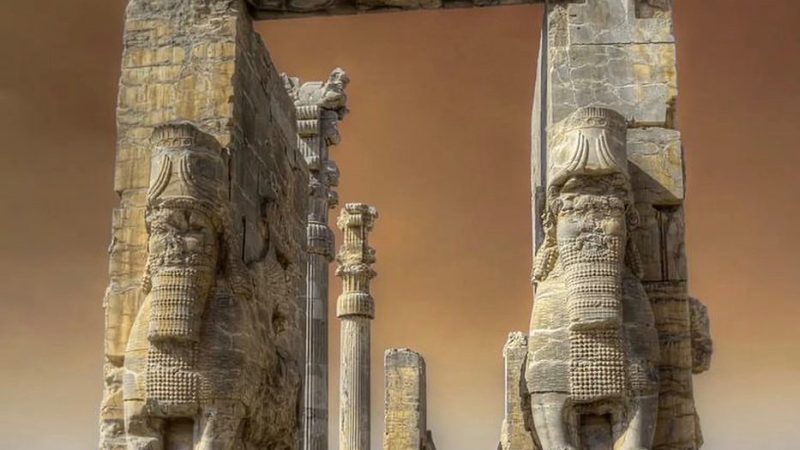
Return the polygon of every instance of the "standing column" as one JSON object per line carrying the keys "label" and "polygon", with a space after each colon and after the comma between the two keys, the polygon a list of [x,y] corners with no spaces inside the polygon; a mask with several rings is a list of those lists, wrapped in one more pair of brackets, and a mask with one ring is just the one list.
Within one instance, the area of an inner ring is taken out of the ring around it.
{"label": "standing column", "polygon": [[345,72],[337,67],[326,82],[310,82],[302,83],[296,78],[285,78],[287,90],[295,103],[297,117],[298,147],[304,157],[309,168],[309,202],[307,236],[308,252],[306,287],[306,331],[304,385],[303,450],[327,450],[328,446],[328,284],[328,267],[334,256],[334,236],[328,225],[328,211],[338,205],[338,196],[331,188],[338,185],[339,172],[335,162],[329,159],[329,147],[341,142],[337,125],[347,112],[345,89],[349,81]]}
{"label": "standing column", "polygon": [[358,203],[346,204],[339,217],[337,224],[344,234],[344,241],[337,257],[339,265],[336,273],[343,281],[343,292],[337,302],[337,317],[341,318],[340,363],[340,389],[339,446],[340,450],[368,450],[370,442],[370,322],[374,317],[374,302],[369,291],[370,280],[377,274],[370,266],[375,262],[374,249],[368,246],[368,233],[372,230],[378,211],[373,207]]}

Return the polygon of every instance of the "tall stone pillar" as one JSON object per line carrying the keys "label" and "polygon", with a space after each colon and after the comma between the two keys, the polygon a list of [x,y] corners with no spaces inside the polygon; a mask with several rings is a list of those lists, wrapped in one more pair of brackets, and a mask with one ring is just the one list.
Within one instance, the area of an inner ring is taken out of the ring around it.
{"label": "tall stone pillar", "polygon": [[340,138],[337,125],[347,112],[345,89],[349,81],[343,69],[335,69],[326,82],[310,82],[302,83],[296,78],[285,77],[287,89],[294,102],[297,114],[298,148],[304,156],[310,172],[309,185],[310,190],[307,234],[308,256],[306,287],[306,323],[303,432],[305,450],[328,450],[328,294],[329,290],[328,267],[334,256],[334,235],[328,225],[329,211],[338,205],[338,197],[332,188],[338,185],[339,169],[329,155],[330,147],[339,144]]}
{"label": "tall stone pillar", "polygon": [[[526,368],[529,392],[543,397],[575,396],[579,393],[580,367],[586,367],[591,354],[583,352],[600,341],[601,328],[613,341],[630,340],[629,347],[603,362],[608,368],[614,357],[625,369],[623,395],[636,396],[656,405],[647,405],[648,415],[658,416],[629,426],[634,431],[654,426],[656,432],[640,433],[643,447],[666,450],[673,448],[696,449],[703,443],[693,397],[692,375],[708,368],[711,346],[705,309],[688,295],[687,259],[685,251],[685,172],[682,136],[678,130],[678,88],[672,0],[586,0],[586,1],[546,1],[533,114],[532,164],[533,229],[537,266],[533,273],[538,284]],[[576,259],[567,242],[560,242],[559,224],[572,216],[585,221],[589,216],[582,216],[596,191],[584,190],[580,185],[616,172],[614,180],[628,195],[624,198],[625,232],[619,248],[625,248],[624,282],[607,284],[613,288],[605,298],[597,292],[582,291],[592,301],[621,297],[622,303],[610,303],[615,308],[624,306],[628,318],[636,310],[643,329],[618,336],[607,323],[603,325],[599,321],[568,325],[567,319],[561,315],[559,299],[578,297],[578,290],[602,285],[597,278],[590,286],[579,285],[598,273],[601,262]],[[608,429],[604,411],[587,413],[587,408],[570,408],[563,412],[573,423],[587,423],[579,432],[581,436],[562,436],[562,429],[536,429],[540,436],[559,442],[569,441],[580,450],[594,444],[586,432],[599,417],[600,428]],[[554,283],[563,276],[567,280],[567,292],[559,292]],[[610,369],[597,369],[594,378],[610,377]],[[655,396],[641,382],[656,383]],[[631,298],[647,299],[633,308]],[[650,354],[635,358],[636,351],[647,350]],[[580,197],[580,207],[573,207],[572,199]],[[549,378],[545,374],[561,371],[560,376]],[[657,337],[649,337],[651,328],[657,331]]]}
{"label": "tall stone pillar", "polygon": [[370,324],[374,316],[374,301],[370,294],[370,280],[376,276],[376,272],[370,267],[375,261],[375,252],[368,244],[368,233],[372,230],[378,211],[373,207],[358,203],[345,204],[336,224],[344,232],[344,241],[337,256],[338,267],[336,273],[343,281],[343,293],[339,296],[337,304],[337,317],[341,319],[340,362],[340,379],[339,446],[340,450],[369,450],[370,443]]}
{"label": "tall stone pillar", "polygon": [[423,357],[418,353],[408,349],[390,349],[385,352],[384,362],[385,374],[385,428],[383,446],[383,450],[435,450],[431,433],[427,426],[426,365]]}
{"label": "tall stone pillar", "polygon": [[502,424],[500,444],[497,450],[541,450],[534,442],[531,431],[532,424],[528,416],[530,412],[530,402],[523,376],[528,346],[528,337],[525,333],[515,332],[510,334],[503,349],[504,363],[505,368],[504,373],[505,394],[504,411],[504,419]]}

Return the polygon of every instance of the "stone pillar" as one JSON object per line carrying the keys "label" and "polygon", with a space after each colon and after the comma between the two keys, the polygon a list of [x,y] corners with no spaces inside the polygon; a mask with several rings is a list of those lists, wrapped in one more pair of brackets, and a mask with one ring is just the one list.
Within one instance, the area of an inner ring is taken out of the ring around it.
{"label": "stone pillar", "polygon": [[305,159],[310,172],[309,187],[309,203],[307,237],[308,249],[308,267],[306,283],[306,324],[303,434],[305,450],[328,450],[328,294],[329,290],[328,267],[334,256],[334,235],[328,225],[329,211],[338,205],[338,197],[332,188],[338,185],[339,171],[335,162],[330,159],[329,149],[340,142],[337,124],[347,112],[345,89],[349,81],[343,69],[335,69],[326,82],[311,82],[301,83],[298,78],[285,77],[287,89],[294,102],[297,111],[298,147]]}
{"label": "stone pillar", "polygon": [[521,332],[509,333],[508,339],[503,349],[505,372],[504,370],[505,394],[504,413],[499,450],[540,450],[539,446],[534,443],[531,432],[530,401],[524,381],[523,374],[528,348],[528,336]]}
{"label": "stone pillar", "polygon": [[383,450],[435,450],[432,435],[427,426],[426,366],[424,358],[418,353],[408,349],[390,349],[385,352],[384,362],[385,374],[385,428],[383,446]]}
{"label": "stone pillar", "polygon": [[[658,413],[653,449],[697,449],[703,444],[693,398],[692,373],[707,369],[711,347],[705,310],[694,306],[688,294],[684,230],[685,171],[681,135],[678,130],[676,45],[673,30],[673,9],[680,3],[669,0],[592,0],[588,1],[550,1],[546,3],[533,114],[532,171],[534,246],[537,252],[547,241],[545,217],[549,167],[553,164],[552,131],[577,111],[590,107],[616,111],[625,119],[627,131],[625,141],[633,203],[628,214],[631,220],[630,243],[633,264],[652,307],[660,347]],[[537,292],[537,305],[547,299]],[[699,332],[694,332],[693,322],[701,324]]]}
{"label": "stone pillar", "polygon": [[[127,2],[117,113],[118,133],[114,188],[121,200],[113,213],[108,286],[104,300],[105,320],[104,398],[100,409],[100,448],[107,450],[159,448],[186,444],[195,448],[299,448],[303,362],[304,294],[307,265],[306,248],[308,169],[297,147],[295,109],[258,33],[254,31],[249,7],[244,0],[131,0]],[[249,433],[234,433],[246,424]]]}
{"label": "stone pillar", "polygon": [[370,294],[370,280],[377,275],[371,266],[375,261],[375,252],[368,244],[368,233],[372,230],[378,211],[373,207],[358,203],[345,204],[336,224],[344,233],[344,241],[337,256],[338,267],[336,273],[343,281],[343,293],[339,296],[337,304],[337,317],[341,319],[340,364],[340,379],[339,446],[340,450],[369,450],[370,446],[370,324],[374,316],[374,301]]}

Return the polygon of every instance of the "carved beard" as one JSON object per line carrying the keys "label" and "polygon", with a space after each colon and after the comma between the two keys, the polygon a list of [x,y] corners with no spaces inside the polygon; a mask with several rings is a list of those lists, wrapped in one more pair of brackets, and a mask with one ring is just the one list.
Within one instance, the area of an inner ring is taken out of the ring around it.
{"label": "carved beard", "polygon": [[564,273],[568,295],[567,304],[571,330],[616,329],[622,325],[621,298],[621,285],[625,246],[623,237],[591,233],[587,233],[574,238],[558,240],[560,258]]}
{"label": "carved beard", "polygon": [[158,269],[152,276],[151,301],[151,314],[148,337],[152,341],[177,340],[197,342],[199,338],[200,321],[214,278],[214,269],[208,266],[189,267],[173,266]]}

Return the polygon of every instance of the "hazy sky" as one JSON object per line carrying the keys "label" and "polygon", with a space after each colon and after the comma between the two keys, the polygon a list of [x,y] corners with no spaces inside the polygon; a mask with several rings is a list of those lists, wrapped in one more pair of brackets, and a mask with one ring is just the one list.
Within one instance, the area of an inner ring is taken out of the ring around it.
{"label": "hazy sky", "polygon": [[[342,171],[340,199],[373,203],[382,213],[371,239],[379,257],[373,292],[378,310],[373,329],[373,443],[377,450],[382,432],[382,353],[386,347],[407,346],[423,352],[429,365],[429,422],[440,450],[494,450],[499,436],[503,397],[502,348],[507,332],[526,329],[530,312],[529,127],[541,13],[538,6],[360,16],[261,23],[259,27],[278,67],[304,79],[324,79],[334,66],[346,68],[352,80],[349,91],[351,113],[342,124],[343,143],[333,151]],[[116,202],[112,187],[115,140],[114,110],[121,51],[123,0],[6,1],[0,16],[0,134],[2,138],[0,248],[0,449],[84,450],[95,447],[102,378],[103,292],[105,288],[111,211]],[[679,113],[688,166],[687,218],[691,292],[709,305],[716,353],[712,371],[695,379],[708,450],[789,450],[797,447],[796,405],[800,404],[800,240],[798,115],[800,94],[800,7],[794,0],[681,0],[676,10],[680,87]],[[335,425],[338,324],[331,320],[332,416]],[[341,290],[337,280],[332,285],[332,299]]]}

